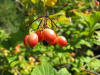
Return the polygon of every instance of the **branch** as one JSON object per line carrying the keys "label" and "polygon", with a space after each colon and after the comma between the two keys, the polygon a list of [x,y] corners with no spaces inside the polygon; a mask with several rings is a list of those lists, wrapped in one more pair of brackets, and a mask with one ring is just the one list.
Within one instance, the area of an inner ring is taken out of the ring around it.
{"label": "branch", "polygon": [[44,16],[44,27],[47,27],[47,18],[48,17]]}
{"label": "branch", "polygon": [[91,59],[100,58],[100,55],[96,55],[98,56],[95,56]]}
{"label": "branch", "polygon": [[49,17],[47,18],[50,19],[53,24],[58,28],[61,29],[61,27],[57,26],[53,20]]}
{"label": "branch", "polygon": [[30,22],[28,25],[30,27],[31,24],[39,19],[43,17],[44,16],[41,16],[36,19]]}
{"label": "branch", "polygon": [[[90,73],[93,73],[97,75],[100,75],[100,74],[91,70],[84,69],[82,70],[86,71]],[[95,59],[100,57],[100,55],[96,55],[98,56],[94,56],[91,60]]]}
{"label": "branch", "polygon": [[18,68],[14,67],[13,68],[17,74],[17,75],[21,75],[21,73],[16,69]]}
{"label": "branch", "polygon": [[41,20],[37,29],[39,29],[39,26],[41,26],[42,20]]}
{"label": "branch", "polygon": [[91,73],[98,75],[100,75],[99,73],[89,70],[85,69],[82,69],[85,71]]}

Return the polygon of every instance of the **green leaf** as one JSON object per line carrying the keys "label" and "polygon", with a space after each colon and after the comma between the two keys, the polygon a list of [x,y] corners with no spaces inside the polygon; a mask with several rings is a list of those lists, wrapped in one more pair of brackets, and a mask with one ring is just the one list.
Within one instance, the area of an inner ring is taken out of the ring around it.
{"label": "green leaf", "polygon": [[42,65],[35,67],[35,70],[34,68],[31,74],[32,75],[55,75],[55,71],[53,67],[49,64],[45,63],[42,64]]}
{"label": "green leaf", "polygon": [[7,57],[9,63],[10,63],[17,59],[17,56],[9,56],[11,57]]}
{"label": "green leaf", "polygon": [[62,68],[62,70],[61,68],[57,74],[58,75],[72,75],[68,72],[69,71],[65,69],[67,68]]}
{"label": "green leaf", "polygon": [[19,62],[20,61],[15,61],[11,63],[10,66],[12,67],[16,66]]}
{"label": "green leaf", "polygon": [[34,4],[38,2],[38,0],[30,0],[33,2],[31,3],[35,3]]}
{"label": "green leaf", "polygon": [[38,28],[39,24],[39,22],[37,21],[35,22],[33,22],[32,25],[32,29],[34,29],[34,30]]}
{"label": "green leaf", "polygon": [[65,16],[65,14],[66,16],[65,11],[61,10],[63,11],[61,11],[55,14],[51,15],[50,14],[50,18],[54,18],[58,16]]}
{"label": "green leaf", "polygon": [[48,62],[49,60],[49,58],[47,57],[42,56],[38,59],[42,62]]}
{"label": "green leaf", "polygon": [[81,45],[85,45],[89,47],[91,47],[91,44],[87,41],[81,39],[75,46],[77,48],[81,48]]}
{"label": "green leaf", "polygon": [[100,60],[96,59],[95,59],[91,60],[91,61],[89,65],[92,70],[96,71],[100,71]]}
{"label": "green leaf", "polygon": [[5,30],[4,30],[0,28],[0,42],[1,42],[7,39],[8,37],[9,39],[9,34],[6,33]]}
{"label": "green leaf", "polygon": [[86,55],[90,56],[94,56],[94,55],[93,51],[92,51],[88,49],[86,52]]}
{"label": "green leaf", "polygon": [[76,15],[83,18],[84,16],[85,18],[85,14],[75,11],[74,14],[75,12],[75,16]]}
{"label": "green leaf", "polygon": [[93,30],[99,29],[100,27],[100,23],[96,23],[93,27]]}
{"label": "green leaf", "polygon": [[24,3],[26,3],[31,0],[20,0]]}
{"label": "green leaf", "polygon": [[78,68],[74,68],[76,67],[72,68],[72,71],[80,72],[80,69]]}
{"label": "green leaf", "polygon": [[92,27],[99,21],[100,16],[100,12],[96,12],[94,13],[88,17],[87,16],[86,20],[91,28]]}
{"label": "green leaf", "polygon": [[94,43],[98,45],[100,45],[100,31],[97,31],[94,33],[98,34],[94,37],[97,39],[94,39]]}
{"label": "green leaf", "polygon": [[55,57],[52,62],[55,64],[60,64],[59,59],[60,61],[59,57]]}
{"label": "green leaf", "polygon": [[72,75],[65,69],[67,68],[63,68],[57,72],[51,65],[47,63],[43,63],[42,65],[34,67],[36,68],[34,69],[33,70],[31,74],[32,75]]}

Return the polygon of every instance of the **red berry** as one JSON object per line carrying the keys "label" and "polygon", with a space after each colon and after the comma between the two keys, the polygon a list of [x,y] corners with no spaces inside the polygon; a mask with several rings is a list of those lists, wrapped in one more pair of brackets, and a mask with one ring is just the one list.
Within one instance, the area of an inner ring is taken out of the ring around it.
{"label": "red berry", "polygon": [[39,30],[37,30],[36,33],[38,36],[38,41],[41,42],[44,40],[43,32]]}
{"label": "red berry", "polygon": [[47,41],[48,44],[52,45],[56,45],[57,43],[57,39],[53,40],[55,41]]}
{"label": "red berry", "polygon": [[46,28],[48,29],[44,29],[43,31],[44,39],[47,41],[54,41],[56,38],[56,34],[53,30]]}
{"label": "red berry", "polygon": [[96,1],[96,5],[98,6],[99,5],[99,1]]}
{"label": "red berry", "polygon": [[59,44],[61,46],[66,46],[67,45],[67,41],[65,37],[63,36],[58,36],[57,40],[57,44]]}
{"label": "red berry", "polygon": [[30,46],[30,47],[34,47],[38,42],[38,37],[36,33],[32,33],[34,34],[30,34],[28,38],[28,42]]}
{"label": "red berry", "polygon": [[29,35],[26,35],[24,38],[24,44],[27,48],[29,46],[28,39]]}

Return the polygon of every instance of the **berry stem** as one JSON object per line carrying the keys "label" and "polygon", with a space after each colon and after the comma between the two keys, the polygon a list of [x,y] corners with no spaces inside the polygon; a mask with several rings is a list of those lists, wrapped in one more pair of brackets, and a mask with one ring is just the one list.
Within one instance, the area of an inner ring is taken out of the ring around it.
{"label": "berry stem", "polygon": [[41,27],[42,20],[41,20],[37,29],[39,29],[40,25]]}
{"label": "berry stem", "polygon": [[47,18],[50,19],[53,24],[58,28],[61,29],[61,27],[57,26],[53,20],[49,17]]}
{"label": "berry stem", "polygon": [[43,17],[44,16],[41,16],[32,21],[28,24],[29,26],[30,27],[32,23]]}

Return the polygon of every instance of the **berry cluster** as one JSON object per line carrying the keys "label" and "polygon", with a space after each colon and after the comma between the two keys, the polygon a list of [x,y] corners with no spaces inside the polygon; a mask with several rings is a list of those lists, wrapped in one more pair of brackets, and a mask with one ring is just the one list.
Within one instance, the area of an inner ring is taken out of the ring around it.
{"label": "berry cluster", "polygon": [[37,30],[33,33],[25,36],[24,39],[24,45],[27,47],[35,47],[33,46],[37,45],[38,42],[42,42],[44,39],[48,44],[53,45],[59,44],[61,46],[66,46],[67,45],[67,41],[65,37],[63,36],[58,36],[55,31],[51,30],[53,29],[46,28],[44,29],[42,30],[44,31]]}

